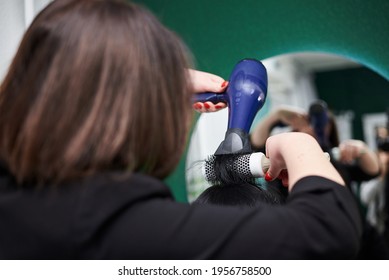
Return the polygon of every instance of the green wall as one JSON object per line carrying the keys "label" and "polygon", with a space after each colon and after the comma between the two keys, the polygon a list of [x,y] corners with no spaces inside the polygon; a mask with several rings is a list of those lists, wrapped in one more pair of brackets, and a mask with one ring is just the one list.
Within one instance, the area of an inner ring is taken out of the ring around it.
{"label": "green wall", "polygon": [[364,140],[362,121],[362,115],[368,113],[384,113],[389,106],[389,81],[376,73],[365,67],[359,67],[333,71],[319,72],[315,74],[315,82],[319,97],[327,102],[329,106],[335,113],[348,110],[354,111],[353,128],[353,138]]}
{"label": "green wall", "polygon": [[[136,0],[154,12],[164,24],[179,34],[184,40],[192,51],[199,69],[216,73],[226,78],[237,61],[246,57],[252,57],[262,59],[285,53],[307,51],[316,51],[334,53],[359,62],[372,69],[389,80],[389,0],[265,0],[261,1],[255,0],[227,0],[223,1],[201,0]],[[185,184],[185,167],[183,159],[176,171],[167,181],[172,188],[176,198],[181,201],[186,201]]]}

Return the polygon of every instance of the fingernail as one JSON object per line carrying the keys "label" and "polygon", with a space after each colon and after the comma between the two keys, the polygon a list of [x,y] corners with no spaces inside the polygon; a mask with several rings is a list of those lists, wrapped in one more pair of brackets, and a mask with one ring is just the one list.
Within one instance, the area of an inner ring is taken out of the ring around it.
{"label": "fingernail", "polygon": [[206,103],[204,103],[204,107],[207,109],[211,108],[210,107],[210,105]]}
{"label": "fingernail", "polygon": [[203,107],[202,106],[201,104],[195,104],[193,105],[194,109],[199,110]]}
{"label": "fingernail", "polygon": [[268,172],[266,172],[265,175],[265,180],[268,181],[272,181],[272,177],[270,176]]}
{"label": "fingernail", "polygon": [[222,109],[222,106],[218,105],[215,105],[215,109]]}
{"label": "fingernail", "polygon": [[224,81],[221,85],[222,88],[228,85],[228,81]]}

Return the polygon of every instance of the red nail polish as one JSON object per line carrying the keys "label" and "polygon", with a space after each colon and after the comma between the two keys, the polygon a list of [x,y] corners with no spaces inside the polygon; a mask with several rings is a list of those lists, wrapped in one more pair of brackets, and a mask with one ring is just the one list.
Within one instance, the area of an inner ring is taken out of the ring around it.
{"label": "red nail polish", "polygon": [[215,109],[222,109],[222,106],[218,105],[215,105]]}
{"label": "red nail polish", "polygon": [[228,85],[228,81],[224,81],[221,85],[222,88]]}
{"label": "red nail polish", "polygon": [[193,108],[194,106],[194,109],[199,110],[203,107],[202,106],[201,104],[194,104]]}
{"label": "red nail polish", "polygon": [[272,181],[272,177],[270,176],[268,172],[266,172],[265,175],[265,180],[268,181]]}
{"label": "red nail polish", "polygon": [[210,107],[210,105],[206,103],[204,103],[204,107],[207,109],[211,108]]}

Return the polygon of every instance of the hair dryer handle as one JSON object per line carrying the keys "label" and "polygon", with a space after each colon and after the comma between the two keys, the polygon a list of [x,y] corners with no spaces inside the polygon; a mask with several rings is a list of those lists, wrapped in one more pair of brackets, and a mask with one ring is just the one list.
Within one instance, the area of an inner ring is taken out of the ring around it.
{"label": "hair dryer handle", "polygon": [[228,98],[226,94],[224,93],[205,92],[203,93],[199,93],[194,95],[192,99],[192,103],[201,102],[211,102],[214,104],[216,104],[220,102],[227,103]]}

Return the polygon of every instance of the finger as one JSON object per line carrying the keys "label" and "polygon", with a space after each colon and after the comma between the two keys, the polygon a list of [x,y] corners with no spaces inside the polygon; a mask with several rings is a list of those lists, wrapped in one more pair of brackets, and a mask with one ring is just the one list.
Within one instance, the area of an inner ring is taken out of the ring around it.
{"label": "finger", "polygon": [[348,158],[347,146],[343,143],[342,142],[339,146],[340,156],[340,161],[345,162],[347,162]]}
{"label": "finger", "polygon": [[[210,79],[211,80],[215,83],[221,84],[222,83],[225,81],[223,78],[217,75],[211,73],[205,72],[202,73],[206,73]],[[201,72],[203,71],[199,71]]]}
{"label": "finger", "polygon": [[215,104],[215,107],[216,111],[223,109],[227,107],[227,104],[222,102],[218,102],[220,103]]}
{"label": "finger", "polygon": [[222,91],[222,92],[225,91],[229,84],[229,81],[226,81],[224,80],[221,85]]}
{"label": "finger", "polygon": [[268,170],[265,174],[265,180],[268,181],[272,181],[279,176],[281,170],[278,170],[270,165],[269,169]]}
{"label": "finger", "polygon": [[207,84],[204,91],[208,91],[218,93],[223,93],[226,89],[229,83],[228,81],[224,81],[226,80],[219,78],[221,79],[215,80],[211,79],[211,82]]}
{"label": "finger", "polygon": [[188,70],[189,76],[192,87],[193,92],[197,93],[200,92],[208,92],[206,91],[218,93],[225,91],[226,88],[228,84],[224,79],[217,75],[197,70],[189,69]]}
{"label": "finger", "polygon": [[279,177],[278,175],[278,180],[279,178],[282,182],[282,184],[284,187],[288,187],[289,185],[289,180],[288,173],[286,169],[285,169],[281,171]]}
{"label": "finger", "polygon": [[224,103],[220,102],[216,104],[214,104],[211,102],[207,102],[203,103],[201,102],[197,102],[193,104],[193,108],[198,112],[201,113],[216,112],[222,109],[227,107],[228,106]]}
{"label": "finger", "polygon": [[214,82],[208,83],[204,89],[204,91],[214,92],[216,93],[220,93],[224,92],[228,84],[229,83],[223,80],[221,81],[223,82]]}
{"label": "finger", "polygon": [[353,149],[354,150],[352,146],[346,145],[345,144],[344,151],[344,158],[345,162],[350,163],[353,161],[354,157],[354,153]]}
{"label": "finger", "polygon": [[225,104],[221,102],[217,103],[218,104],[214,104],[211,102],[206,102],[205,101],[204,106],[206,110],[206,112],[215,112],[220,110],[226,107],[226,104]]}
{"label": "finger", "polygon": [[197,112],[202,113],[206,111],[204,107],[203,103],[199,102],[197,102],[192,105],[193,109],[195,109]]}
{"label": "finger", "polygon": [[206,112],[213,112],[217,109],[215,109],[215,105],[213,103],[209,102],[204,102],[204,106],[206,110]]}

